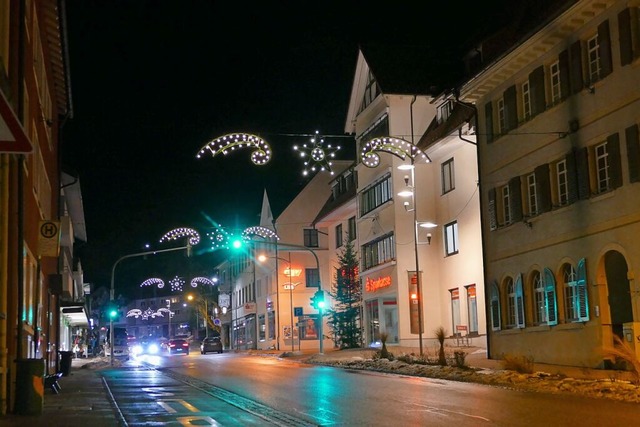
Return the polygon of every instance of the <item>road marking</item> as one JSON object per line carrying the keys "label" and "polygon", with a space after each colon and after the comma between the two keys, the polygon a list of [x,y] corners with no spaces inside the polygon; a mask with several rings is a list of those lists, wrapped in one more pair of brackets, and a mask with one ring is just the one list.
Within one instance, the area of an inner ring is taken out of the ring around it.
{"label": "road marking", "polygon": [[163,400],[159,400],[157,401],[158,405],[159,405],[168,412],[170,413],[174,413],[178,412],[174,409],[168,404],[165,402],[176,402],[180,404],[192,412],[200,412],[198,409],[189,403],[182,399],[165,399]]}
{"label": "road marking", "polygon": [[[189,417],[177,417],[176,419],[181,425],[186,426],[191,426],[195,425],[202,426],[213,426],[217,427],[222,425],[212,418],[207,416],[191,416]],[[194,423],[194,421],[203,421],[209,424]]]}

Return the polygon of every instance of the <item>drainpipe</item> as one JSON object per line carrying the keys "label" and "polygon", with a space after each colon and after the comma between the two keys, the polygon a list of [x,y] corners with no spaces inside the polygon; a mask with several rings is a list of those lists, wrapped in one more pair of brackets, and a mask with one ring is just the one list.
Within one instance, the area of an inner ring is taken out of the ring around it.
{"label": "drainpipe", "polygon": [[1,194],[0,205],[0,260],[6,261],[0,269],[0,371],[0,415],[5,415],[7,411],[7,379],[9,370],[8,363],[7,308],[8,310],[8,274],[7,270],[8,264],[9,210],[9,170],[10,166],[9,159],[9,154],[1,154],[0,174],[0,190]]}

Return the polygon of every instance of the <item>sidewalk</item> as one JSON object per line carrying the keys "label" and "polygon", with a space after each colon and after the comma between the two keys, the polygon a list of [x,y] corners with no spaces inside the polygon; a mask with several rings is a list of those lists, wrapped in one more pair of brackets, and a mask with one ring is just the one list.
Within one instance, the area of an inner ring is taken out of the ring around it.
{"label": "sidewalk", "polygon": [[120,425],[113,406],[109,392],[103,383],[100,370],[82,368],[87,363],[96,362],[93,358],[72,359],[72,366],[69,375],[61,377],[59,381],[61,388],[59,394],[55,394],[51,389],[44,389],[44,405],[42,414],[33,416],[10,414],[0,417],[0,423],[3,427],[24,426],[34,427],[57,426],[81,426],[102,427],[112,427]]}

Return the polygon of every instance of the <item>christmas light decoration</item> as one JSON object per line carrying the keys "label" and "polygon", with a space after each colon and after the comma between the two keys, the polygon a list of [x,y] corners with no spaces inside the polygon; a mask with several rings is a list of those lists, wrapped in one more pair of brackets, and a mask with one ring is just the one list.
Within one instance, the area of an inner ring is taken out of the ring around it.
{"label": "christmas light decoration", "polygon": [[269,161],[271,157],[271,147],[261,138],[251,134],[239,133],[225,135],[214,139],[201,148],[196,157],[199,158],[208,150],[214,158],[219,152],[225,155],[237,148],[247,147],[256,149],[251,153],[251,161],[257,165],[263,165]]}
{"label": "christmas light decoration", "polygon": [[160,239],[160,243],[167,241],[173,240],[177,240],[182,238],[189,237],[188,241],[190,245],[197,245],[200,241],[200,235],[195,229],[191,228],[183,228],[174,229],[168,232]]}
{"label": "christmas light decoration", "polygon": [[268,228],[260,226],[247,227],[243,232],[242,235],[243,240],[250,240],[250,238],[254,236],[258,236],[266,239],[269,238],[274,238],[279,240],[279,236],[272,230]]}
{"label": "christmas light decoration", "polygon": [[199,285],[197,284],[214,286],[215,284],[213,281],[205,277],[196,277],[192,279],[190,283],[193,288],[194,286],[194,288],[198,286]]}
{"label": "christmas light decoration", "polygon": [[292,150],[300,152],[300,156],[303,160],[304,167],[302,174],[305,176],[311,172],[322,171],[328,171],[332,176],[334,173],[331,168],[332,164],[331,159],[335,158],[335,154],[341,147],[339,146],[333,147],[330,143],[325,149],[324,144],[324,139],[319,135],[319,131],[315,131],[315,136],[310,139],[311,144],[302,144],[302,146],[294,145]]}
{"label": "christmas light decoration", "polygon": [[163,280],[159,278],[150,278],[148,279],[147,279],[141,283],[140,287],[144,287],[148,286],[157,285],[158,288],[161,289],[163,288],[165,284]]}
{"label": "christmas light decoration", "polygon": [[386,152],[396,156],[404,160],[408,157],[415,161],[419,158],[423,159],[427,162],[431,162],[426,154],[420,150],[413,144],[400,138],[388,137],[378,137],[370,140],[364,144],[361,153],[361,160],[364,165],[370,168],[378,166],[380,162],[379,152]]}
{"label": "christmas light decoration", "polygon": [[127,312],[126,317],[142,318],[142,320],[146,320],[153,319],[157,317],[164,317],[163,312],[169,312],[171,317],[175,314],[169,311],[169,309],[165,308],[161,308],[155,312],[152,308],[148,308],[143,311],[139,309],[132,309]]}
{"label": "christmas light decoration", "polygon": [[211,245],[212,249],[216,249],[227,248],[229,247],[230,235],[220,226],[216,226],[215,230],[206,234],[211,241]]}
{"label": "christmas light decoration", "polygon": [[169,282],[171,286],[171,291],[178,292],[184,291],[183,290],[184,285],[186,281],[178,276],[175,276],[174,278],[169,281]]}

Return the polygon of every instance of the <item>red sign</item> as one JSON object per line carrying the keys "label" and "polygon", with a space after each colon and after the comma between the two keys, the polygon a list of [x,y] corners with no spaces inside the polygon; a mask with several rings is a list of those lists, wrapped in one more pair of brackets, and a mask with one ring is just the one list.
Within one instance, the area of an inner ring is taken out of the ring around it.
{"label": "red sign", "polygon": [[33,147],[19,121],[5,97],[3,92],[0,89],[0,152],[5,153],[29,153],[33,151]]}
{"label": "red sign", "polygon": [[382,288],[391,286],[391,276],[384,276],[386,277],[381,277],[377,279],[372,279],[367,277],[366,280],[365,288],[367,292],[374,292]]}

